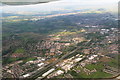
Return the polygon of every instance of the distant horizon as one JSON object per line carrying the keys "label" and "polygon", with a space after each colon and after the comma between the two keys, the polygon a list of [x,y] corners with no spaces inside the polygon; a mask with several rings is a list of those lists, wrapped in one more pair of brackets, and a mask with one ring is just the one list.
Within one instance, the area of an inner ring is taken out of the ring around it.
{"label": "distant horizon", "polygon": [[108,10],[106,11],[117,12],[118,8],[118,1],[120,0],[113,0],[115,1],[111,0],[103,0],[97,1],[99,0],[94,0],[88,1],[90,0],[83,0],[85,1],[81,0],[70,0],[72,1],[66,0],[59,0],[57,1],[47,3],[39,4],[23,5],[16,6],[6,5],[0,6],[1,12],[6,13],[21,13],[23,12],[34,13],[32,12],[37,13],[50,12],[54,11],[71,10],[75,10],[79,9],[77,10],[91,9],[95,10],[96,9],[102,8]]}

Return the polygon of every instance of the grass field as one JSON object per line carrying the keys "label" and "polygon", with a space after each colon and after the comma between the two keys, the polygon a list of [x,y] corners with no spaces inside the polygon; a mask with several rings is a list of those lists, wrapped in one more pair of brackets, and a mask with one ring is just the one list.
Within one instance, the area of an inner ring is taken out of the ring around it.
{"label": "grass field", "polygon": [[24,50],[25,49],[19,48],[13,53],[24,53],[26,51]]}
{"label": "grass field", "polygon": [[85,66],[87,69],[91,70],[95,69],[100,70],[102,70],[104,67],[102,63],[98,63],[100,64],[89,64]]}
{"label": "grass field", "polygon": [[113,75],[100,71],[99,71],[92,73],[89,75],[88,75],[84,72],[76,73],[75,71],[71,71],[70,74],[75,78],[108,78],[112,76]]}

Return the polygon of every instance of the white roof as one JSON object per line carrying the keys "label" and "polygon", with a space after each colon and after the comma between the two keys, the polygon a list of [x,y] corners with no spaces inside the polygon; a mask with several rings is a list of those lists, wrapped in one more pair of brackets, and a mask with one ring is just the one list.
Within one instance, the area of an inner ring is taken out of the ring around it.
{"label": "white roof", "polygon": [[28,63],[33,63],[35,61],[27,61],[29,62],[25,62]]}
{"label": "white roof", "polygon": [[91,60],[95,58],[93,57],[92,55],[89,59]]}
{"label": "white roof", "polygon": [[99,55],[94,55],[89,58],[91,60],[98,56]]}
{"label": "white roof", "polygon": [[44,61],[46,59],[43,58],[40,60]]}
{"label": "white roof", "polygon": [[99,55],[94,55],[92,56],[97,57]]}
{"label": "white roof", "polygon": [[36,65],[40,66],[39,67],[43,65],[45,63],[41,63]]}
{"label": "white roof", "polygon": [[82,60],[82,58],[77,58],[74,60],[78,61]]}
{"label": "white roof", "polygon": [[44,78],[46,76],[55,70],[53,67],[52,69],[51,69],[42,75]]}
{"label": "white roof", "polygon": [[23,75],[23,77],[27,77],[31,75],[30,74],[27,74]]}
{"label": "white roof", "polygon": [[29,61],[31,63],[34,61]]}
{"label": "white roof", "polygon": [[58,70],[57,73],[58,75],[64,73],[64,71],[60,70]]}

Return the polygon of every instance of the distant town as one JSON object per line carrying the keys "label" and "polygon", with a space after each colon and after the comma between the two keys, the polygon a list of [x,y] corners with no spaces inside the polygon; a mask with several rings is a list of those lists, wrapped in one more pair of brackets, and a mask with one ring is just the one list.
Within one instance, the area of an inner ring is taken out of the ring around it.
{"label": "distant town", "polygon": [[117,27],[117,21],[118,21],[116,17],[109,13],[103,13],[99,11],[94,11],[96,12],[86,12],[80,13],[82,12],[53,15],[50,15],[41,17],[37,16],[37,17],[34,16],[33,15],[31,19],[24,18],[18,19],[14,19],[19,17],[15,16],[3,17],[3,69],[3,73],[2,73],[4,78],[32,78],[38,80],[42,79],[61,78],[112,78],[120,74],[119,71],[119,64],[118,60],[119,56],[118,47],[118,35],[119,31]]}

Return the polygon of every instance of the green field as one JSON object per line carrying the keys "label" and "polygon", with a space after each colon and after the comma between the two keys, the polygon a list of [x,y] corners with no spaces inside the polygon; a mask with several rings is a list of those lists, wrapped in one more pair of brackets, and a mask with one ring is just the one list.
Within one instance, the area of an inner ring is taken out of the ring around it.
{"label": "green field", "polygon": [[24,53],[26,51],[24,49],[20,48],[17,49],[17,51],[16,49],[14,53]]}
{"label": "green field", "polygon": [[105,67],[101,64],[103,63],[99,64],[101,63],[97,64],[89,64],[85,66],[87,69],[92,70],[94,69],[101,70]]}
{"label": "green field", "polygon": [[108,78],[112,76],[113,75],[100,71],[99,71],[92,73],[89,75],[88,75],[84,72],[76,73],[75,71],[71,71],[70,74],[75,78]]}

